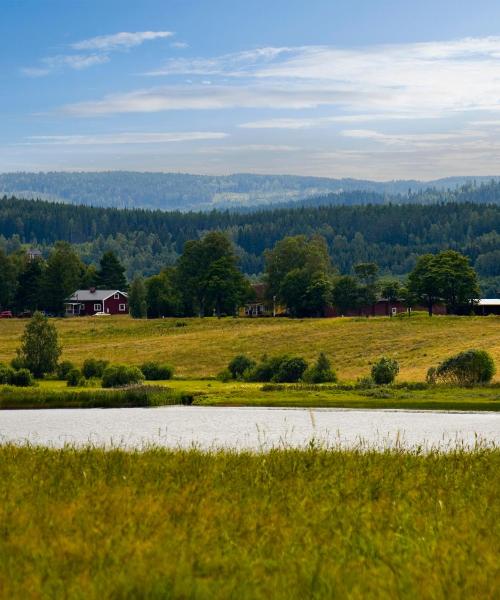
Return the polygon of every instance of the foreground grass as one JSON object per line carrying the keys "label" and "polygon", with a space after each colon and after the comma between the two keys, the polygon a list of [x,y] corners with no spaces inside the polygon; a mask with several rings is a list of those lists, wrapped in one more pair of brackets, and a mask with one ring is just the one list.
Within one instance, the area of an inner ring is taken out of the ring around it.
{"label": "foreground grass", "polygon": [[500,591],[498,557],[500,550],[500,450],[421,455],[409,453],[311,450],[280,450],[261,455],[246,453],[151,450],[143,452],[36,448],[0,446],[0,595],[4,598],[328,598],[498,598]]}
{"label": "foreground grass", "polygon": [[[213,376],[223,369],[234,355],[244,353],[256,358],[265,353],[272,354],[286,352],[299,354],[313,361],[320,351],[327,352],[342,380],[353,380],[368,373],[373,362],[384,354],[397,358],[401,366],[400,379],[407,381],[423,381],[428,368],[435,365],[444,358],[465,349],[475,347],[489,351],[500,366],[500,317],[429,317],[415,315],[409,318],[281,319],[237,319],[229,318],[136,320],[126,317],[55,319],[64,351],[63,357],[80,365],[88,357],[102,358],[121,363],[140,364],[147,360],[167,361],[174,365],[177,375],[188,377],[200,377]],[[22,319],[0,319],[0,361],[8,361],[15,355],[26,321]],[[500,371],[496,377],[500,382]]]}

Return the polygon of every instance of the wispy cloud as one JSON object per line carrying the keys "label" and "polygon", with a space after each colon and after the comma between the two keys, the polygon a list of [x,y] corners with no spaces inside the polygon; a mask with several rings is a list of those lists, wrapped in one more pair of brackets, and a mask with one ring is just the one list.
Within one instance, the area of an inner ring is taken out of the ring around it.
{"label": "wispy cloud", "polygon": [[107,35],[98,36],[87,39],[71,44],[71,47],[76,50],[89,50],[110,51],[122,49],[126,49],[140,45],[146,41],[171,37],[175,33],[168,31],[142,31],[140,32],[123,32]]}
{"label": "wispy cloud", "polygon": [[170,47],[178,49],[184,49],[189,47],[189,44],[185,42],[179,41],[175,41],[177,42],[172,42],[170,43]]}
{"label": "wispy cloud", "polygon": [[150,40],[171,37],[175,33],[167,31],[145,31],[141,32],[121,32],[109,35],[98,36],[70,44],[70,48],[88,53],[70,54],[62,54],[40,58],[40,66],[34,67],[26,67],[21,69],[22,74],[29,77],[42,77],[66,67],[71,69],[80,70],[99,64],[109,62],[111,52],[129,49]]}
{"label": "wispy cloud", "polygon": [[203,132],[196,131],[192,132],[178,132],[148,133],[126,132],[110,134],[80,135],[51,135],[29,136],[22,145],[38,145],[42,144],[55,145],[76,145],[80,146],[93,145],[155,144],[190,141],[223,139],[229,136],[227,133],[219,132]]}

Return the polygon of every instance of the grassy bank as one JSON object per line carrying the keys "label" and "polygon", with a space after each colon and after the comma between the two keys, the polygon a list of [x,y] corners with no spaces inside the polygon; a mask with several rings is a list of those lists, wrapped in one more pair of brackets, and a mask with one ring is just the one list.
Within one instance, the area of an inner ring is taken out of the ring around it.
{"label": "grassy bank", "polygon": [[500,550],[500,479],[500,451],[491,449],[447,454],[367,453],[309,450],[274,451],[264,455],[155,450],[136,452],[36,448],[1,446],[0,451],[0,595],[5,598],[277,598],[496,598],[500,593],[498,558]]}
{"label": "grassy bank", "polygon": [[[312,362],[321,350],[327,353],[342,380],[354,380],[368,373],[373,362],[384,354],[397,358],[401,366],[400,379],[406,381],[423,381],[428,368],[435,365],[444,358],[465,349],[475,347],[489,351],[500,366],[500,317],[429,317],[416,315],[411,318],[362,318],[293,320],[289,319],[183,319],[135,320],[126,317],[55,319],[64,352],[63,357],[80,365],[88,357],[101,358],[120,363],[139,364],[147,360],[167,361],[175,366],[177,375],[188,377],[200,377],[213,376],[223,369],[234,355],[244,353],[258,359],[263,353],[274,354],[288,352],[301,355]],[[15,355],[26,320],[21,319],[0,319],[0,361],[8,361]],[[495,379],[500,381],[500,371]]]}
{"label": "grassy bank", "polygon": [[163,386],[137,386],[121,389],[84,388],[75,389],[59,386],[45,386],[41,387],[27,388],[19,388],[8,386],[0,386],[0,409],[82,408],[114,408],[137,407],[149,407],[179,404],[191,404],[193,400],[192,394],[186,393]]}
{"label": "grassy bank", "polygon": [[462,388],[444,385],[429,386],[419,383],[398,384],[364,389],[351,385],[267,384],[235,382],[222,383],[216,380],[183,380],[176,379],[125,389],[110,390],[98,387],[69,388],[62,381],[41,380],[36,388],[17,388],[0,385],[0,409],[45,408],[112,408],[135,406],[158,406],[176,404],[189,404],[207,406],[260,406],[391,409],[488,411],[500,411],[500,384]]}

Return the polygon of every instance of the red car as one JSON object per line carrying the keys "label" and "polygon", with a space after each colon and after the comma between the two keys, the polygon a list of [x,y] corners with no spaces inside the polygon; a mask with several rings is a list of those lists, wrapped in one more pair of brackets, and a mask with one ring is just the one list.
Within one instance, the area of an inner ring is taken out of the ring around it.
{"label": "red car", "polygon": [[0,318],[13,318],[13,315],[11,311],[8,310],[0,312]]}

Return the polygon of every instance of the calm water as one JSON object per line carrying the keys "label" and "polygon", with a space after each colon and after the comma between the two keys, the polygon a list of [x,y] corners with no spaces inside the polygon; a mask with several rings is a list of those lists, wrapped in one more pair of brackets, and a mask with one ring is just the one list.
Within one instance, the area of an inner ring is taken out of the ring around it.
{"label": "calm water", "polygon": [[421,446],[448,449],[457,445],[473,446],[478,438],[484,443],[500,445],[500,413],[456,413],[391,410],[294,409],[260,408],[176,407],[156,408],[38,410],[24,411],[0,411],[0,441],[25,442],[59,447],[65,444],[90,444],[136,448],[152,444],[170,447],[189,447],[194,445],[205,449],[222,447],[263,450],[278,446],[304,446],[314,439],[323,444],[347,447],[358,446],[360,442],[371,447],[391,447],[398,444],[408,448]]}

